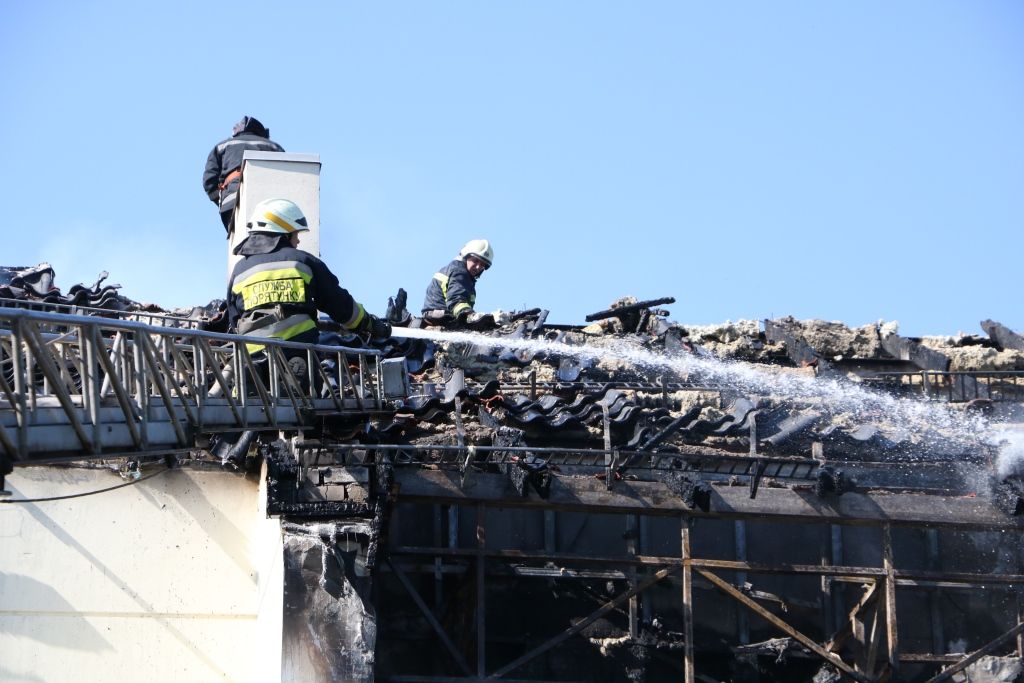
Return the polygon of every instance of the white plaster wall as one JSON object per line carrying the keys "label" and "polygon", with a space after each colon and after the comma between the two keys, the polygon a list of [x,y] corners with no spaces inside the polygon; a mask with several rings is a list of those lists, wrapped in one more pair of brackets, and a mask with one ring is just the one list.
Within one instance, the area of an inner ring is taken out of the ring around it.
{"label": "white plaster wall", "polygon": [[301,234],[299,248],[319,257],[320,209],[320,188],[319,175],[321,166],[318,155],[247,151],[245,155],[242,168],[242,180],[239,190],[238,209],[235,215],[235,227],[228,244],[228,276],[236,262],[242,258],[232,253],[234,247],[248,235],[246,226],[254,207],[261,201],[272,198],[284,198],[295,202],[303,212],[310,230]]}
{"label": "white plaster wall", "polygon": [[[233,473],[175,469],[129,487],[76,499],[0,506],[0,681],[31,683],[71,680],[81,683],[92,681],[279,681],[282,584],[281,535],[279,520],[266,518],[256,482]],[[18,468],[6,481],[13,498],[48,497],[97,490],[123,481],[112,471],[44,467]]]}

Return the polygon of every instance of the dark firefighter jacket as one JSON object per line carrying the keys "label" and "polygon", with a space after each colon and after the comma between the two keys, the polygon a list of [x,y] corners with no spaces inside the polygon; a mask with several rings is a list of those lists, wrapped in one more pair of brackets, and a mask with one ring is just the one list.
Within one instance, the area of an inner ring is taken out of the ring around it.
{"label": "dark firefighter jacket", "polygon": [[434,275],[426,291],[422,312],[434,310],[445,310],[453,315],[457,316],[466,311],[471,311],[475,303],[475,293],[476,281],[467,269],[465,262],[461,259],[455,259],[441,270]]}
{"label": "dark firefighter jacket", "polygon": [[[315,344],[318,338],[316,319],[318,310],[325,312],[334,320],[348,329],[356,329],[366,314],[363,307],[340,285],[337,278],[319,258],[289,245],[288,236],[253,233],[235,248],[235,253],[245,257],[235,265],[229,281],[227,299],[229,329],[240,334]],[[249,344],[248,350],[253,353],[263,347]]]}
{"label": "dark firefighter jacket", "polygon": [[236,174],[221,190],[221,186],[230,174],[241,167],[244,151],[249,150],[271,152],[285,152],[282,147],[269,139],[269,132],[256,118],[244,117],[235,127],[235,132],[232,137],[218,143],[211,151],[208,157],[203,175],[203,187],[210,200],[218,205],[222,214],[230,211],[236,206],[240,176]]}

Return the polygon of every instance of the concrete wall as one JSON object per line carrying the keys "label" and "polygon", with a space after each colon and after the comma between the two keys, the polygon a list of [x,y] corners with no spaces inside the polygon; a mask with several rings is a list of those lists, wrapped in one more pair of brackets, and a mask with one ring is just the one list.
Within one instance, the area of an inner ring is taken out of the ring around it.
{"label": "concrete wall", "polygon": [[[150,683],[189,681],[278,681],[281,669],[282,560],[280,523],[266,517],[258,484],[239,475],[218,471],[172,470],[135,485],[108,492],[65,500],[0,506],[0,680],[14,682],[144,680]],[[121,483],[121,478],[108,470],[36,467],[19,469],[6,480],[12,498],[48,497],[91,491]]]}

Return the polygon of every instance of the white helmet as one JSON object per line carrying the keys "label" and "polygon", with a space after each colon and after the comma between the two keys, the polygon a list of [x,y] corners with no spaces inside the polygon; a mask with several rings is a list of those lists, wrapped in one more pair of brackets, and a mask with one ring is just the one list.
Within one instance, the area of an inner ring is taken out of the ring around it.
{"label": "white helmet", "polygon": [[255,206],[247,226],[251,232],[279,234],[290,234],[296,232],[309,230],[306,218],[300,208],[292,201],[285,199],[266,199]]}
{"label": "white helmet", "polygon": [[464,260],[468,256],[472,255],[483,261],[488,268],[493,264],[494,253],[489,241],[485,239],[476,239],[468,241],[459,253],[459,257]]}

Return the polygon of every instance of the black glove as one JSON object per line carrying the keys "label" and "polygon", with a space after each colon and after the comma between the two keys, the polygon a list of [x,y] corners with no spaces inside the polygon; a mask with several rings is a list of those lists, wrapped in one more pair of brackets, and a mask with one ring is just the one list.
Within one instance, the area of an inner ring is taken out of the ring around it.
{"label": "black glove", "polygon": [[370,329],[370,335],[372,339],[382,340],[390,338],[392,334],[392,325],[386,321],[373,316],[369,316],[371,320]]}
{"label": "black glove", "polygon": [[389,298],[385,319],[389,322],[396,326],[408,326],[412,317],[406,307],[407,299],[407,292],[400,287],[395,298]]}
{"label": "black glove", "polygon": [[355,330],[357,334],[373,339],[381,340],[391,338],[392,327],[389,323],[370,314],[365,314],[363,319]]}

